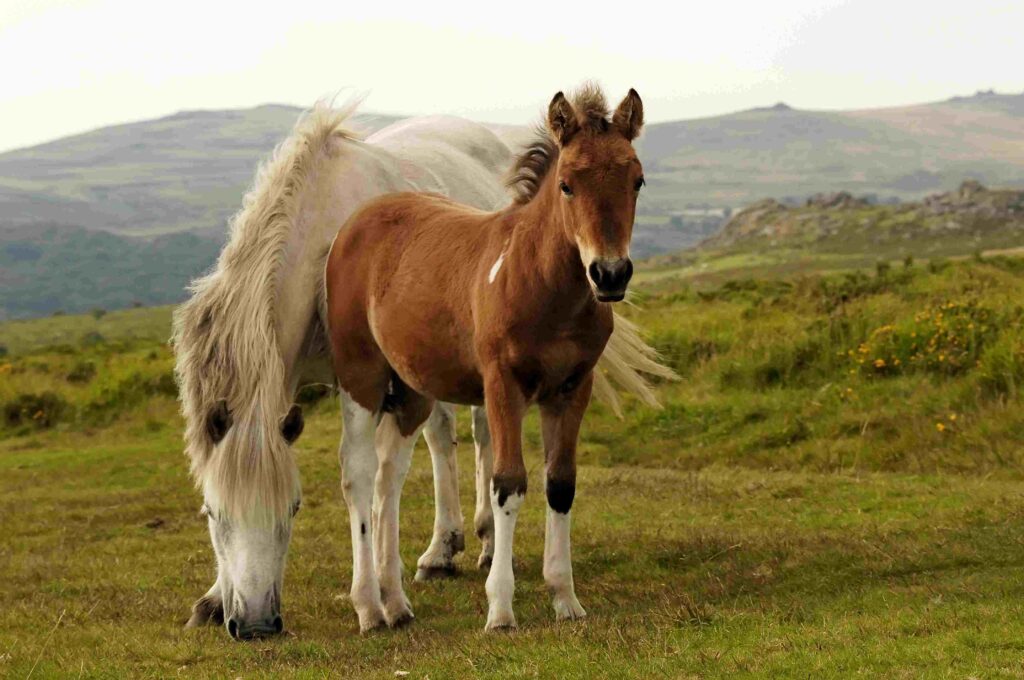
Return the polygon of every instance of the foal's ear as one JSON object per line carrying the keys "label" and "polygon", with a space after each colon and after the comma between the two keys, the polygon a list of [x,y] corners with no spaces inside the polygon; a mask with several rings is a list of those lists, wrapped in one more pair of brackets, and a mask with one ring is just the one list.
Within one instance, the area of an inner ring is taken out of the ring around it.
{"label": "foal's ear", "polygon": [[565,146],[580,128],[576,113],[572,106],[562,92],[558,92],[554,97],[549,105],[547,123],[559,146]]}
{"label": "foal's ear", "polygon": [[222,399],[217,402],[207,415],[206,424],[206,430],[208,435],[215,445],[223,439],[233,422],[233,420],[226,401]]}
{"label": "foal's ear", "polygon": [[616,110],[613,116],[613,124],[630,142],[638,136],[643,125],[643,103],[637,92],[631,88]]}
{"label": "foal's ear", "polygon": [[304,422],[301,407],[294,403],[281,423],[281,429],[282,435],[288,444],[292,444],[301,434],[304,428]]}

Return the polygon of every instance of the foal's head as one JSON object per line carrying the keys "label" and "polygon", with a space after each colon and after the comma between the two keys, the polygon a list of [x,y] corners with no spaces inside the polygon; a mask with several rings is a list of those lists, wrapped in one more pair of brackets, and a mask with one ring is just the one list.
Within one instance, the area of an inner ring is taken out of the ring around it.
{"label": "foal's head", "polygon": [[559,150],[555,166],[551,169],[557,181],[564,227],[568,236],[577,246],[590,283],[599,301],[609,302],[622,300],[633,271],[629,250],[637,197],[644,184],[643,169],[632,144],[643,124],[643,104],[637,92],[631,89],[609,120],[604,95],[596,87],[585,87],[570,101],[559,91],[548,106],[547,126]]}

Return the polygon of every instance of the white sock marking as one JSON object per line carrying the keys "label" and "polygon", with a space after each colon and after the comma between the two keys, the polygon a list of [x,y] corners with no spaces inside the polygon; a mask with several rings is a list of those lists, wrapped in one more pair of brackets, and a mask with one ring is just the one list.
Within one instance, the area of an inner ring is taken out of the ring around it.
{"label": "white sock marking", "polygon": [[524,499],[524,494],[513,494],[507,497],[503,505],[499,505],[497,495],[492,488],[491,497],[492,509],[495,525],[495,542],[493,562],[486,583],[489,607],[486,629],[517,626],[512,606],[514,591],[513,550],[513,539],[518,513]]}

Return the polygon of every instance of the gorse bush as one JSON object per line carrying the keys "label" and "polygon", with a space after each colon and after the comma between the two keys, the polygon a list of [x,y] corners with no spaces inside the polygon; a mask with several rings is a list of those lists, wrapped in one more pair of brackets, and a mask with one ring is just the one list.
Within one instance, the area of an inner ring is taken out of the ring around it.
{"label": "gorse bush", "polygon": [[869,376],[883,376],[900,374],[910,371],[924,371],[937,374],[958,375],[978,366],[984,346],[998,336],[1001,327],[1012,322],[1003,315],[1001,319],[990,309],[973,300],[942,302],[916,314],[910,319],[902,319],[875,328],[866,339],[857,346],[845,351],[852,367]]}

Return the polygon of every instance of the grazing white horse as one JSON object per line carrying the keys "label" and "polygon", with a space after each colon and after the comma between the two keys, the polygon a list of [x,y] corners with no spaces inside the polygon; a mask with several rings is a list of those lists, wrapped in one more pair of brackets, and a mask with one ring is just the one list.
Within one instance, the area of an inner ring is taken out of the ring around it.
{"label": "grazing white horse", "polygon": [[[431,191],[483,210],[495,210],[509,202],[503,180],[514,159],[509,148],[486,127],[450,116],[402,120],[364,140],[344,126],[356,104],[336,110],[321,105],[305,115],[258,173],[255,184],[231,224],[230,235],[213,272],[193,282],[191,298],[176,310],[173,335],[187,449],[194,478],[204,494],[204,508],[217,561],[217,581],[194,605],[188,626],[223,622],[232,636],[241,639],[282,631],[281,589],[293,518],[300,505],[299,473],[290,447],[303,429],[302,412],[292,401],[301,383],[333,381],[322,323],[323,263],[339,228],[359,206],[375,196],[398,191]],[[454,570],[454,555],[464,549],[463,522],[458,493],[452,406],[438,403],[423,429],[433,462],[436,511],[432,541],[418,563],[417,579]],[[358,562],[356,576],[372,569],[381,577],[387,623],[396,624],[412,616],[402,587],[400,557],[379,537],[397,534],[399,488],[407,470],[384,465],[376,473],[373,535],[375,564]],[[619,410],[612,382],[652,404],[656,402],[641,373],[670,377],[630,323],[617,319],[613,336],[597,367],[594,390],[599,398]],[[482,543],[479,567],[489,568],[493,552],[493,520],[490,501],[491,453],[486,417],[481,409],[473,417],[477,456],[475,527]]]}

